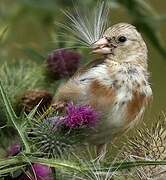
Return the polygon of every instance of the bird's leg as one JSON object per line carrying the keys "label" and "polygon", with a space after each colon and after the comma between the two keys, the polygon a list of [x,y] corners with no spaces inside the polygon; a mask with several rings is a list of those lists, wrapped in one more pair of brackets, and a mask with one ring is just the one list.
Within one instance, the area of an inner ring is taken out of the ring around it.
{"label": "bird's leg", "polygon": [[100,145],[96,145],[97,161],[99,161],[97,162],[104,160],[105,156],[107,152],[107,144],[98,144]]}

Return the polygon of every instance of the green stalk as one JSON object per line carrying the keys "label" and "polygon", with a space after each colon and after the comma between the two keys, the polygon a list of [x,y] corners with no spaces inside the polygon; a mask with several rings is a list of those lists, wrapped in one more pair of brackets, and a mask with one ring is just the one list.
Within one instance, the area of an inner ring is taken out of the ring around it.
{"label": "green stalk", "polygon": [[17,131],[25,147],[25,151],[28,153],[30,152],[30,148],[24,133],[23,132],[20,127],[17,123],[17,120],[18,118],[15,113],[8,98],[7,94],[6,94],[1,82],[0,80],[0,91],[4,105],[6,109],[6,111],[10,121]]}
{"label": "green stalk", "polygon": [[84,168],[80,166],[74,164],[68,161],[66,161],[62,162],[62,160],[50,159],[43,158],[33,157],[29,157],[28,159],[33,163],[38,163],[49,166],[50,167],[60,168],[69,169],[73,171],[83,172],[81,171],[85,169]]}
{"label": "green stalk", "polygon": [[7,166],[19,163],[18,158],[14,157],[12,158],[4,159],[0,159],[0,168],[1,170],[2,166]]}
{"label": "green stalk", "polygon": [[[154,159],[154,161],[148,160],[150,161],[143,160],[141,161],[135,161],[119,162],[115,163],[112,165],[110,166],[112,166],[111,169],[113,171],[119,169],[117,170],[129,169],[134,167],[143,166],[159,165],[166,165],[166,160],[160,161],[159,160],[155,161]],[[110,167],[106,168],[103,169],[107,170],[105,169],[110,169]]]}
{"label": "green stalk", "polygon": [[[65,161],[53,159],[42,158],[26,155],[18,155],[20,156],[16,156],[9,159],[0,160],[0,175],[2,175],[6,173],[11,173],[11,171],[16,171],[14,170],[21,168],[19,167],[23,167],[25,166],[30,164],[28,163],[37,163],[60,169],[62,168],[75,172],[86,174],[89,170],[90,169],[85,166],[82,166],[72,163],[68,161]],[[128,161],[126,162],[119,162],[115,163],[112,165],[107,165],[107,167],[99,169],[96,169],[95,167],[95,171],[107,171],[108,169],[112,171],[119,170],[128,169],[140,166],[162,165],[166,165],[166,161],[132,161],[128,162]],[[12,168],[10,167],[13,166]]]}
{"label": "green stalk", "polygon": [[[22,167],[30,164],[31,163],[38,163],[49,166],[50,167],[61,168],[68,169],[72,171],[75,171],[81,173],[84,169],[79,166],[73,164],[73,163],[65,161],[52,159],[40,158],[31,156],[19,155],[14,157],[13,157],[9,159],[4,159],[0,160],[0,176],[4,174],[14,172],[12,171],[18,170],[22,165]],[[12,165],[12,169],[11,167]]]}
{"label": "green stalk", "polygon": [[23,168],[24,167],[26,166],[24,165],[20,165],[13,167],[9,167],[5,169],[3,169],[1,170],[0,168],[0,177],[6,174],[10,174],[8,173],[14,172],[18,170]]}
{"label": "green stalk", "polygon": [[[70,170],[82,172],[88,171],[89,169],[84,166],[77,166],[75,163],[75,165],[68,161],[64,162],[60,161],[62,160],[50,159],[34,157],[30,156],[32,157],[27,158],[33,163],[38,163],[46,165],[51,167],[60,168],[70,169]],[[144,160],[146,161],[135,161],[119,162],[115,163],[112,165],[108,165],[108,167],[106,168],[104,168],[106,170],[111,169],[112,171],[116,170],[120,170],[132,168],[140,166],[158,165],[166,165],[166,160],[160,161],[148,161]],[[103,170],[103,168],[102,167],[99,171]]]}

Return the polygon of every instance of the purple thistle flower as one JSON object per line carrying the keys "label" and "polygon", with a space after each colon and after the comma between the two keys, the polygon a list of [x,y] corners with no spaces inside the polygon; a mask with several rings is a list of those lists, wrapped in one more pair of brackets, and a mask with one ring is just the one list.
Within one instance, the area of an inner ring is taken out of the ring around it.
{"label": "purple thistle flower", "polygon": [[91,106],[87,105],[75,105],[71,103],[69,103],[66,108],[66,116],[64,118],[64,124],[68,127],[72,128],[87,127],[91,127],[95,126],[97,120],[99,115]]}
{"label": "purple thistle flower", "polygon": [[21,145],[19,144],[12,144],[12,145],[8,147],[7,152],[7,156],[14,156],[18,154],[21,150]]}
{"label": "purple thistle flower", "polygon": [[64,49],[58,49],[49,54],[47,60],[47,64],[48,72],[54,76],[54,79],[58,79],[72,76],[76,71],[77,70],[80,63],[80,59],[81,57],[79,53],[77,52],[71,51]]}
{"label": "purple thistle flower", "polygon": [[[32,166],[33,170],[32,172],[32,169],[30,175],[28,172],[26,176],[26,174],[24,174],[18,179],[21,180],[33,180],[34,178],[36,176],[36,180],[53,180],[53,173],[52,169],[48,166],[36,163],[37,164],[33,164]],[[35,174],[35,175],[34,177],[34,172]]]}
{"label": "purple thistle flower", "polygon": [[38,180],[53,180],[53,174],[52,169],[48,166],[36,163],[37,164],[33,164],[33,168],[36,174]]}

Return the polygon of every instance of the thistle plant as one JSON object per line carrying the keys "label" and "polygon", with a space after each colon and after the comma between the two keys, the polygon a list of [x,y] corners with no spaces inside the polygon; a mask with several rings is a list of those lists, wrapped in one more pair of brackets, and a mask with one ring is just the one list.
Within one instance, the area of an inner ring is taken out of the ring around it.
{"label": "thistle plant", "polygon": [[67,106],[66,111],[66,115],[63,120],[64,120],[64,124],[68,127],[72,129],[73,128],[78,128],[82,126],[83,127],[94,127],[99,116],[99,112],[98,114],[91,106],[87,105],[75,105],[71,103],[70,102]]}
{"label": "thistle plant", "polygon": [[7,150],[7,156],[14,156],[17,155],[20,151],[21,153],[21,145],[19,143],[15,143],[15,144],[10,145]]}
{"label": "thistle plant", "polygon": [[[139,130],[137,130],[137,136],[129,140],[124,149],[124,157],[130,160],[149,160],[153,161],[164,160],[166,159],[166,118],[164,114],[163,113],[163,117],[160,117],[158,122],[153,124],[152,124],[150,128],[145,125],[143,129]],[[160,179],[166,176],[166,166],[158,165],[160,166],[152,166],[142,167],[136,168],[134,173],[133,173],[137,178],[142,179]]]}
{"label": "thistle plant", "polygon": [[17,179],[22,180],[33,180],[31,179],[44,180],[42,179],[47,180],[51,180],[55,179],[53,177],[53,172],[51,168],[45,165],[40,164],[36,163],[32,165],[30,169],[25,172],[25,173],[18,177],[17,178]]}
{"label": "thistle plant", "polygon": [[[165,160],[140,160],[130,159],[130,161],[118,161],[107,163],[100,164],[100,166],[95,163],[92,158],[89,162],[91,161],[92,163],[86,163],[87,161],[82,160],[78,158],[77,159],[78,155],[73,155],[76,159],[68,157],[66,159],[62,152],[61,156],[49,156],[48,158],[48,153],[41,152],[37,151],[37,144],[31,143],[32,138],[38,138],[40,142],[41,135],[44,136],[44,132],[43,135],[35,130],[36,135],[32,133],[28,138],[28,133],[26,130],[29,126],[29,122],[32,126],[34,121],[38,121],[40,119],[35,119],[34,115],[36,110],[34,109],[30,114],[25,117],[26,121],[18,123],[18,117],[15,114],[8,98],[3,88],[2,84],[0,84],[0,90],[3,102],[4,107],[6,111],[5,112],[8,118],[9,124],[15,128],[18,133],[20,140],[22,148],[19,154],[15,156],[9,158],[1,159],[0,162],[0,176],[5,176],[21,170],[25,171],[25,168],[30,166],[32,164],[40,164],[55,168],[64,178],[63,174],[69,178],[71,175],[77,179],[83,178],[84,179],[99,179],[99,177],[106,179],[112,177],[114,171],[118,171],[132,169],[136,167],[144,166],[144,167],[148,165],[152,167],[155,166],[162,166],[166,165]],[[41,131],[41,126],[42,128],[43,123],[49,124],[48,128],[49,127],[56,127],[54,128],[60,127],[66,132],[62,127],[63,121],[59,125],[59,121],[56,119],[52,119],[49,121],[44,121],[38,124],[36,124],[40,126],[38,130]],[[73,129],[74,137],[79,136],[79,133]],[[64,142],[59,141],[58,147],[53,146],[57,148],[64,145]],[[70,154],[73,154],[75,146],[71,146],[73,148]],[[51,139],[56,142],[56,137]],[[70,140],[68,135],[67,140]],[[50,134],[54,132],[49,131]],[[46,134],[48,137],[49,139],[49,134]],[[20,119],[24,117],[19,117]],[[58,122],[57,124],[54,122]],[[65,139],[60,139],[63,140]],[[74,144],[75,145],[75,141]],[[79,163],[78,160],[79,159]]]}
{"label": "thistle plant", "polygon": [[80,62],[81,55],[77,52],[73,50],[73,51],[65,49],[61,48],[63,49],[58,49],[54,51],[49,54],[46,62],[46,66],[48,74],[51,75],[52,78],[56,80],[63,78],[68,78],[72,76],[77,70],[79,66]]}
{"label": "thistle plant", "polygon": [[16,103],[16,102],[19,98],[19,96],[25,92],[25,91],[30,90],[36,87],[42,87],[43,80],[44,78],[41,71],[43,71],[39,68],[38,68],[36,64],[26,63],[21,61],[16,63],[11,64],[5,63],[1,66],[0,71],[0,76],[3,77],[1,80],[5,89],[6,93],[7,92],[12,103]]}
{"label": "thistle plant", "polygon": [[65,153],[71,151],[72,147],[73,146],[74,146],[76,142],[75,143],[76,140],[74,136],[73,137],[69,136],[69,131],[63,132],[63,127],[61,127],[61,119],[57,117],[53,117],[55,118],[50,118],[46,119],[42,122],[36,122],[34,126],[30,131],[29,136],[31,137],[30,139],[35,146],[36,150],[40,153],[43,153],[47,155],[45,156],[52,157],[60,157],[65,156]]}
{"label": "thistle plant", "polygon": [[49,117],[41,121],[34,121],[33,123],[34,125],[30,129],[29,136],[30,136],[38,151],[44,153],[50,157],[61,157],[65,156],[66,152],[68,153],[74,150],[72,149],[75,148],[79,146],[84,145],[84,140],[87,136],[86,132],[89,128],[94,127],[97,120],[98,115],[96,111],[91,107],[87,105],[75,105],[71,103],[67,105],[65,114],[60,116],[56,115],[52,117]]}

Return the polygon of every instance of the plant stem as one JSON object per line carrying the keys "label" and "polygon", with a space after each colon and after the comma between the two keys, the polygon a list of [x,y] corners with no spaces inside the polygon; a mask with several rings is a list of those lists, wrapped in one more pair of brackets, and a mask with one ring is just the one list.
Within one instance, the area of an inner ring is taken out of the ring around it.
{"label": "plant stem", "polygon": [[8,116],[10,121],[17,131],[25,147],[25,151],[28,153],[30,152],[30,148],[24,133],[21,129],[19,125],[17,123],[18,118],[15,113],[8,98],[7,94],[6,94],[1,82],[0,80],[0,91],[4,105]]}
{"label": "plant stem", "polygon": [[[82,166],[72,163],[68,161],[65,161],[53,159],[41,158],[30,155],[19,155],[8,159],[0,160],[0,175],[2,175],[5,173],[11,173],[11,171],[15,171],[15,170],[25,166],[29,164],[30,163],[37,163],[49,166],[49,167],[60,168],[68,169],[68,170],[77,172],[85,174],[85,173],[89,171],[89,168],[84,166]],[[110,168],[110,165],[107,165],[107,167],[99,169],[95,169],[95,171],[104,171],[102,172],[109,170],[113,171],[116,170],[120,170],[132,168],[140,166],[162,165],[166,165],[166,161],[134,161],[130,162],[126,161],[128,162],[120,162],[114,163]],[[13,166],[12,168],[10,167]]]}
{"label": "plant stem", "polygon": [[[159,165],[166,165],[166,160],[160,161],[154,161],[156,160],[152,161],[151,160],[147,161],[145,159],[145,161],[143,160],[141,161],[134,161],[120,162],[114,163],[111,168],[113,170],[118,170],[116,169],[120,170],[127,169],[140,166],[144,166]],[[105,169],[110,169],[110,167],[109,167]]]}

